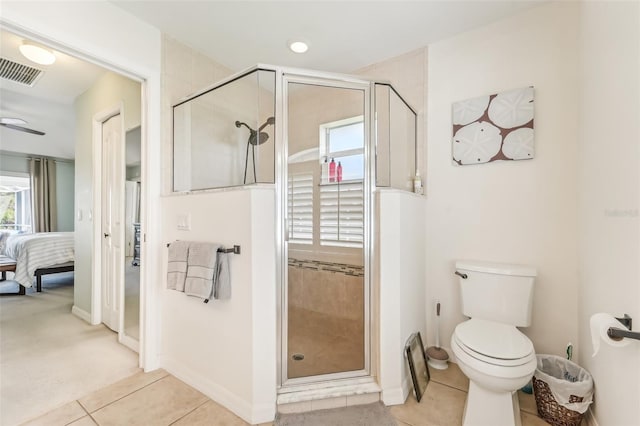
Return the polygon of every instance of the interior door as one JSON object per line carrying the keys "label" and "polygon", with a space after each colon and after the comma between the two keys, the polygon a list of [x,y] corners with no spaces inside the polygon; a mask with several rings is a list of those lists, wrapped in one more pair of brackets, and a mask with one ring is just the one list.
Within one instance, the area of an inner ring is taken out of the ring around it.
{"label": "interior door", "polygon": [[122,195],[124,187],[122,153],[123,142],[122,127],[122,118],[119,113],[102,123],[102,216],[102,236],[101,259],[102,321],[106,326],[115,331],[120,331],[120,293],[122,286],[123,249],[122,216]]}

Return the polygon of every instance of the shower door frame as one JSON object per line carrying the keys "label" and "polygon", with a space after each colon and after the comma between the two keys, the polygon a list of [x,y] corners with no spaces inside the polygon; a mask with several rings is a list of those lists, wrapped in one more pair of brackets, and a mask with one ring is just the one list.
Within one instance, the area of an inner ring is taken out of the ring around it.
{"label": "shower door frame", "polygon": [[[296,391],[327,387],[327,382],[339,381],[346,384],[373,382],[372,340],[371,267],[373,254],[372,221],[375,160],[374,156],[372,108],[373,94],[373,82],[344,75],[278,67],[276,77],[276,115],[282,118],[276,121],[276,134],[280,136],[276,154],[277,161],[276,165],[277,227],[277,255],[279,260],[277,269],[278,299],[278,393],[282,394]],[[364,207],[363,254],[364,280],[364,369],[358,370],[294,378],[288,378],[288,236],[287,232],[288,174],[288,87],[290,83],[356,90],[361,90],[363,95],[364,137],[364,179],[363,183]]]}

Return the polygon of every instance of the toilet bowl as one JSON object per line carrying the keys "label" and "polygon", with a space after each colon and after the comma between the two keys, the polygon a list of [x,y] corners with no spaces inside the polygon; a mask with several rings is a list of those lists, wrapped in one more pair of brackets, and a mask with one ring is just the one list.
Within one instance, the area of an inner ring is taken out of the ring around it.
{"label": "toilet bowl", "polygon": [[525,385],[531,378],[536,368],[536,357],[532,342],[515,327],[530,327],[532,316],[533,291],[537,270],[531,266],[480,261],[458,260],[455,265],[455,271],[460,287],[462,313],[470,319],[457,325],[451,339],[451,347],[461,370],[470,380],[463,418],[463,426],[520,426],[521,422],[517,390]]}
{"label": "toilet bowl", "polygon": [[470,381],[470,386],[463,419],[464,426],[521,425],[517,390],[524,386],[531,378],[536,368],[536,355],[531,341],[514,326],[487,320],[471,319],[457,325],[451,340],[451,348],[456,357],[460,368]]}

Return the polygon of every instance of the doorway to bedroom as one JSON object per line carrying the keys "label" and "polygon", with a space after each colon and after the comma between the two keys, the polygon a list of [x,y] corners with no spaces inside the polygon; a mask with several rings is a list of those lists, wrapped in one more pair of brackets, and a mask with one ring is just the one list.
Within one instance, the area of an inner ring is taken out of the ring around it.
{"label": "doorway to bedroom", "polygon": [[[142,269],[140,228],[144,226],[144,160],[141,154],[146,131],[142,116],[143,81],[131,76],[125,76],[61,51],[56,48],[57,63],[44,67],[44,76],[32,87],[20,87],[15,83],[0,79],[2,117],[17,117],[28,122],[28,127],[42,131],[45,135],[32,134],[1,127],[0,173],[3,185],[15,190],[3,198],[11,198],[12,211],[6,218],[4,227],[26,232],[35,230],[29,222],[30,200],[26,182],[30,181],[29,162],[32,158],[44,158],[55,162],[57,230],[72,231],[75,236],[75,271],[42,277],[42,293],[28,287],[25,295],[0,298],[0,358],[4,359],[0,375],[0,424],[18,424],[94,390],[136,373],[142,364],[138,349],[140,345],[140,304]],[[121,316],[116,320],[116,333],[93,321],[93,284],[102,285],[102,279],[94,280],[95,262],[102,252],[94,250],[95,225],[99,223],[102,206],[94,187],[103,180],[97,172],[93,136],[93,119],[96,113],[116,103],[122,103],[124,121],[122,174],[125,181],[112,193],[123,199],[123,232],[127,229],[121,261],[122,287],[119,291]],[[28,41],[47,47],[47,41],[11,27],[11,32],[2,25],[2,56],[17,62],[28,62],[19,54],[18,47]],[[85,87],[69,92],[70,82],[55,82],[61,73]],[[16,284],[13,272],[7,272],[7,282],[0,283],[3,288]],[[136,191],[124,191],[128,181],[133,181]],[[3,176],[22,179],[9,182]],[[70,67],[80,67],[77,75]],[[137,244],[137,256],[132,252]]]}

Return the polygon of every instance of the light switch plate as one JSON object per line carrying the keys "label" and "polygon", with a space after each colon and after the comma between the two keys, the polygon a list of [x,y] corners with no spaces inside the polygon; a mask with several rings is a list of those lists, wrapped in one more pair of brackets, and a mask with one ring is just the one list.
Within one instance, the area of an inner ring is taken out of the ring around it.
{"label": "light switch plate", "polygon": [[179,214],[177,217],[177,229],[180,230],[191,230],[191,216],[190,212],[185,214]]}

